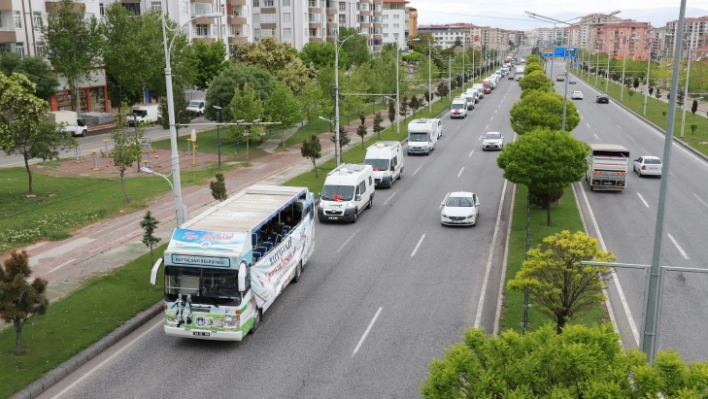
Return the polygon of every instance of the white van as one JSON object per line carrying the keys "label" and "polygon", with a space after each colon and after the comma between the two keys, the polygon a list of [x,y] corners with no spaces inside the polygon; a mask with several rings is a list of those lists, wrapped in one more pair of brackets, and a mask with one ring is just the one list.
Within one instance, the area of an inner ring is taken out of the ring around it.
{"label": "white van", "polygon": [[128,116],[128,123],[130,126],[134,126],[136,119],[138,124],[149,124],[157,122],[161,115],[160,108],[159,104],[146,104],[133,107],[131,115]]}
{"label": "white van", "polygon": [[375,185],[377,187],[383,186],[391,188],[394,182],[402,177],[404,162],[402,154],[402,144],[398,141],[380,141],[368,147],[365,158],[364,163],[372,166]]}
{"label": "white van", "polygon": [[462,97],[457,97],[453,99],[450,110],[450,114],[451,118],[466,118],[468,109],[468,104],[466,98]]}
{"label": "white van", "polygon": [[475,105],[478,101],[477,95],[477,91],[476,90],[468,89],[468,90],[460,96],[464,97],[467,101],[468,105],[468,110],[474,110],[475,106]]}
{"label": "white van", "polygon": [[407,154],[424,154],[429,155],[434,148],[438,139],[442,134],[442,125],[440,119],[428,119],[422,118],[411,121],[408,126],[408,133]]}
{"label": "white van", "polygon": [[489,81],[492,89],[495,89],[498,81],[494,75],[491,75],[485,80]]}
{"label": "white van", "polygon": [[364,164],[343,164],[327,174],[322,191],[319,196],[318,217],[320,222],[329,221],[348,221],[356,223],[358,216],[364,209],[372,207],[375,191],[372,166]]}
{"label": "white van", "polygon": [[473,83],[472,89],[477,90],[479,99],[480,99],[484,98],[483,85],[484,84],[479,83],[475,83],[474,85]]}
{"label": "white van", "polygon": [[202,116],[204,115],[205,107],[205,100],[191,100],[189,104],[187,105],[186,110],[191,113],[195,114],[198,116]]}

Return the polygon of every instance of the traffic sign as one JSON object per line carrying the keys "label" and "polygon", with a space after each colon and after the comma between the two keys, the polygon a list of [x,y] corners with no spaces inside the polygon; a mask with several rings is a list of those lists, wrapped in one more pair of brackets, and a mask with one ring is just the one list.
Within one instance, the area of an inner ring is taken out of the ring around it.
{"label": "traffic sign", "polygon": [[544,52],[542,56],[545,57],[553,57],[553,53],[551,52]]}
{"label": "traffic sign", "polygon": [[474,42],[479,42],[480,40],[480,38],[477,34],[475,37],[474,35],[474,39],[473,37]]}
{"label": "traffic sign", "polygon": [[576,48],[555,47],[553,52],[553,56],[556,57],[564,57],[562,58],[569,56],[573,58],[575,57],[576,49]]}

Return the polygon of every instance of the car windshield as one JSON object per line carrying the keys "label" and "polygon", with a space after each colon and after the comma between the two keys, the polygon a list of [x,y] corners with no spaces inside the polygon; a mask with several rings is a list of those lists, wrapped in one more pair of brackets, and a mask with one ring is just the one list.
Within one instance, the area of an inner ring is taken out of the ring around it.
{"label": "car windshield", "polygon": [[453,103],[451,108],[454,109],[462,109],[464,108],[464,104],[460,103]]}
{"label": "car windshield", "polygon": [[486,139],[500,139],[501,137],[500,133],[488,133],[483,137]]}
{"label": "car windshield", "polygon": [[323,200],[332,201],[350,201],[353,199],[354,191],[354,186],[329,185],[325,185],[321,195]]}
{"label": "car windshield", "polygon": [[470,94],[465,96],[468,102],[471,102],[473,100],[473,96]]}
{"label": "car windshield", "polygon": [[197,267],[167,266],[165,270],[165,301],[177,301],[180,296],[185,300],[187,295],[191,295],[192,304],[229,305],[240,305],[241,299],[238,289],[238,270],[225,270]]}
{"label": "car windshield", "polygon": [[661,162],[659,159],[651,158],[645,158],[644,161],[645,164],[661,164]]}
{"label": "car windshield", "polygon": [[371,165],[374,171],[383,171],[388,170],[389,160],[387,159],[365,159],[364,163],[368,165]]}
{"label": "car windshield", "polygon": [[472,199],[469,197],[449,197],[446,203],[447,208],[448,207],[472,207]]}
{"label": "car windshield", "polygon": [[409,136],[409,141],[412,142],[424,142],[428,141],[428,134],[426,133],[410,133]]}
{"label": "car windshield", "polygon": [[188,106],[188,107],[192,107],[199,108],[201,104],[201,102],[197,101],[191,101]]}

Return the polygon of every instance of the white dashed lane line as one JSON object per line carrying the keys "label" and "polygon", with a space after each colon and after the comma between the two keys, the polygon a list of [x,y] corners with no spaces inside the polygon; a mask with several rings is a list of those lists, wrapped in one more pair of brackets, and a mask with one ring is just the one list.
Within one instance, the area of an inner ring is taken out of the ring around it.
{"label": "white dashed lane line", "polygon": [[415,176],[417,173],[422,167],[423,166],[419,166],[414,172],[412,175],[413,176]]}
{"label": "white dashed lane line", "polygon": [[599,136],[598,138],[597,134],[593,134],[595,133],[592,134],[596,137],[595,138],[599,140]]}
{"label": "white dashed lane line", "polygon": [[670,234],[667,233],[667,235],[672,242],[683,257],[687,260],[689,260],[689,258],[685,251],[682,248],[678,243],[674,237]]}
{"label": "white dashed lane line", "polygon": [[698,200],[699,201],[705,206],[708,208],[708,203],[707,203],[696,194],[694,192],[693,194]]}
{"label": "white dashed lane line", "polygon": [[458,174],[458,178],[460,177],[465,168],[466,167],[462,167],[459,172]]}
{"label": "white dashed lane line", "polygon": [[649,208],[649,206],[645,199],[643,197],[640,193],[637,193],[637,194],[644,205],[648,208]]}
{"label": "white dashed lane line", "polygon": [[416,253],[423,241],[426,235],[426,233],[424,233],[421,237],[411,254],[410,256],[411,258],[415,256]]}

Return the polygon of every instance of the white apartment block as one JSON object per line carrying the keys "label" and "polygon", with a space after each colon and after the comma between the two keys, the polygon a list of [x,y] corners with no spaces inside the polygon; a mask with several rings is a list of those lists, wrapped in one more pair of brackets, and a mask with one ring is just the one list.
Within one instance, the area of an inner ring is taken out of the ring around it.
{"label": "white apartment block", "polygon": [[408,37],[408,24],[409,18],[406,4],[410,3],[405,0],[383,0],[382,31],[383,44],[396,43],[397,47],[402,50],[406,50],[406,44]]}
{"label": "white apartment block", "polygon": [[503,50],[508,49],[509,35],[508,31],[501,29],[477,26],[472,24],[457,23],[457,24],[436,25],[418,26],[418,33],[430,33],[438,46],[445,48],[453,47],[458,40],[466,46],[472,46],[476,48],[483,48]]}
{"label": "white apartment block", "polygon": [[676,35],[678,26],[678,20],[667,22],[665,29],[665,35],[663,39],[667,55],[673,56],[675,45],[680,45],[682,50],[682,58],[688,57],[688,49],[696,50],[696,48],[703,47],[708,45],[708,16],[703,16],[698,18],[685,18],[683,36],[683,40],[677,39]]}
{"label": "white apartment block", "polygon": [[651,53],[652,59],[656,60],[660,60],[668,55],[667,50],[665,38],[666,37],[667,29],[665,26],[660,28],[653,28],[650,33],[651,37]]}
{"label": "white apartment block", "polygon": [[568,29],[563,27],[549,28],[537,28],[533,29],[533,34],[537,41],[540,41],[539,46],[543,48],[552,46],[558,43],[557,40],[560,38],[563,44],[568,38]]}

